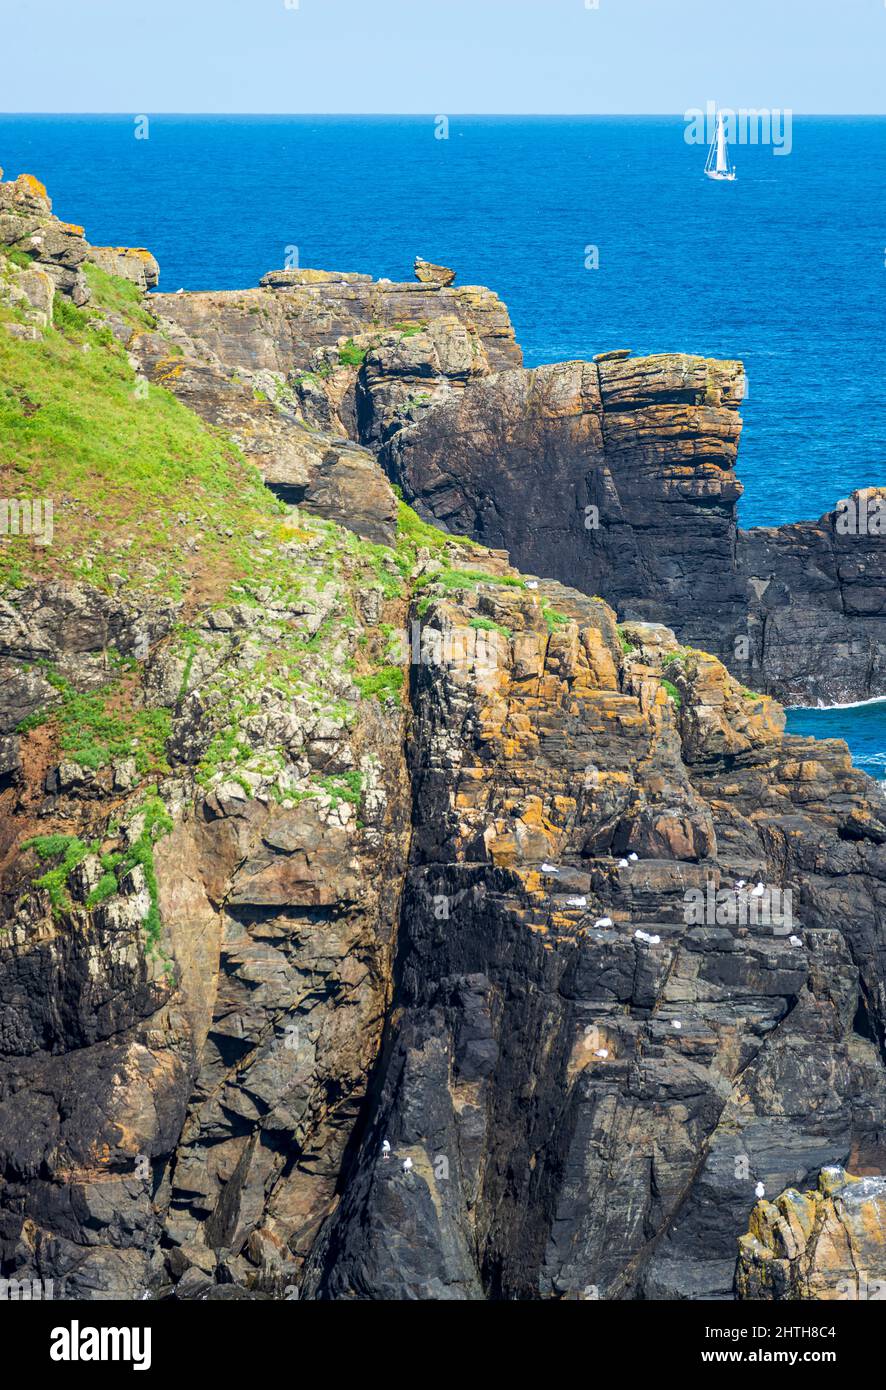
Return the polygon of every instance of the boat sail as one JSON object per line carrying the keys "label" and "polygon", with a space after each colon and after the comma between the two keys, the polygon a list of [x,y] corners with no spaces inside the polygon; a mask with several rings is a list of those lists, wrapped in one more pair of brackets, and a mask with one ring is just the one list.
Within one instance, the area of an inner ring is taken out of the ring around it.
{"label": "boat sail", "polygon": [[705,168],[705,173],[709,178],[717,180],[734,181],[737,176],[729,152],[725,123],[722,114],[718,111],[716,117],[716,125],[714,137],[711,144]]}

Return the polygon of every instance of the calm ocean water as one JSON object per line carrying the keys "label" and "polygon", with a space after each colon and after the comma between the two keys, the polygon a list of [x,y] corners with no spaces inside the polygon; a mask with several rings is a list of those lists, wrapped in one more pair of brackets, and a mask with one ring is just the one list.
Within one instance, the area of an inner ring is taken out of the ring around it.
{"label": "calm ocean water", "polygon": [[[795,118],[790,156],[747,144],[734,150],[739,180],[718,185],[702,177],[705,149],[685,144],[680,118],[451,118],[448,139],[437,139],[432,117],[153,117],[148,140],[136,140],[133,117],[0,116],[0,162],[9,178],[28,170],[46,182],[59,215],[83,223],[92,242],[148,245],[160,259],[163,289],[233,288],[252,285],[297,245],[301,264],[409,279],[415,254],[456,267],[461,281],[494,287],[508,304],[528,366],[627,346],[637,352],[684,351],[743,359],[750,383],[738,469],[746,488],[739,514],[746,527],[817,517],[855,486],[886,482],[886,376],[881,367],[886,278],[886,118]],[[884,777],[886,702],[856,710],[790,714],[792,729],[847,737],[860,764]],[[585,269],[587,247],[598,247],[599,270]]]}

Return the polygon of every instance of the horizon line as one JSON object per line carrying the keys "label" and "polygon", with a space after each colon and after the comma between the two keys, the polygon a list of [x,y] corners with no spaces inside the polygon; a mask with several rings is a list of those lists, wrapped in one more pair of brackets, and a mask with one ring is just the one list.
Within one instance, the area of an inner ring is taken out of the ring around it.
{"label": "horizon line", "polygon": [[[615,112],[611,111],[589,112],[436,112],[432,111],[374,112],[343,111],[335,112],[291,111],[181,111],[150,109],[143,113],[155,117],[166,116],[208,118],[228,117],[234,119],[250,118],[371,119],[435,119],[444,114],[450,119],[665,119],[685,119],[686,111],[702,109],[692,106],[682,112],[658,111]],[[886,112],[830,112],[798,111],[788,107],[737,106],[725,105],[720,109],[735,111],[768,111],[790,112],[792,116],[816,119],[885,119]],[[115,117],[133,119],[142,114],[131,111],[38,111],[21,110],[17,111],[0,111],[0,118],[36,116],[60,117]]]}

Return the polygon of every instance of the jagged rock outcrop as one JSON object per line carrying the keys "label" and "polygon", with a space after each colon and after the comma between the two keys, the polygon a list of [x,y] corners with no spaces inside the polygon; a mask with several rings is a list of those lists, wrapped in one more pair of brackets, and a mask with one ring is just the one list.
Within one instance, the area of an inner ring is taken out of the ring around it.
{"label": "jagged rock outcrop", "polygon": [[753,1211],[749,1233],[741,1238],[737,1282],[739,1297],[752,1299],[835,1300],[861,1301],[886,1299],[886,1181],[881,1177],[852,1177],[840,1168],[826,1168],[819,1175],[818,1188],[803,1192],[790,1188],[771,1201],[761,1201]]}
{"label": "jagged rock outcrop", "polygon": [[76,305],[85,304],[89,298],[89,289],[80,268],[87,257],[88,249],[83,227],[61,221],[52,215],[52,204],[44,185],[31,175],[22,173],[14,182],[0,182],[0,248],[6,248],[29,258],[33,267],[48,276],[56,289],[68,295]]}
{"label": "jagged rock outcrop", "polygon": [[[746,614],[734,512],[741,367],[681,357],[603,359],[524,371],[503,306],[485,290],[284,270],[244,294],[143,296],[140,279],[84,256],[55,277],[2,251],[25,246],[28,217],[57,237],[44,195],[21,181],[0,187],[0,314],[7,353],[40,352],[44,333],[82,359],[105,353],[123,454],[143,437],[133,401],[198,470],[178,518],[133,468],[125,496],[159,551],[180,530],[177,573],[131,559],[133,536],[103,535],[107,566],[96,566],[96,545],[64,532],[64,563],[7,576],[0,603],[0,1276],[54,1280],[57,1297],[516,1299],[783,1297],[843,1277],[821,1234],[849,1228],[849,1196],[802,1196],[816,1212],[803,1249],[782,1253],[785,1196],[756,1208],[755,1189],[810,1188],[832,1164],[869,1177],[886,1172],[886,801],[839,742],[785,737],[783,710],[658,619],[669,602],[721,633]],[[847,548],[838,567],[862,624],[876,622],[876,563]],[[67,301],[90,289],[85,313],[51,331],[19,277],[43,274]],[[431,514],[491,541],[491,548],[436,531],[397,499],[376,457]],[[624,615],[588,592],[573,511]],[[23,421],[41,417],[39,378],[15,407]],[[833,598],[821,554],[816,583],[800,591]],[[94,495],[60,479],[88,519]],[[654,597],[631,599],[631,562]],[[784,668],[796,680],[799,655],[783,637]],[[209,451],[221,430],[241,447]],[[781,531],[753,543],[784,552]],[[535,575],[511,567],[504,541]],[[778,608],[779,586],[755,595]]]}
{"label": "jagged rock outcrop", "polygon": [[[866,517],[879,517],[869,494],[854,495],[846,510],[790,526],[740,531],[735,508],[742,489],[734,471],[741,424],[738,412],[744,381],[741,365],[680,356],[627,359],[620,354],[587,362],[499,373],[391,433],[381,459],[409,499],[448,528],[510,550],[518,564],[608,598],[624,618],[666,621],[684,640],[710,648],[750,684],[795,702],[842,702],[886,693],[886,492],[881,527],[864,525]],[[854,517],[863,524],[840,527]]]}
{"label": "jagged rock outcrop", "polygon": [[[754,1204],[757,1180],[773,1190],[848,1156],[882,1167],[884,1070],[875,1038],[882,1038],[882,993],[871,953],[883,930],[885,809],[839,747],[784,737],[770,702],[746,696],[712,657],[683,651],[662,629],[630,628],[637,645],[625,655],[608,607],[546,583],[537,591],[565,617],[551,633],[533,599],[507,589],[484,590],[476,603],[434,602],[427,613],[426,642],[438,631],[444,651],[475,612],[496,624],[495,664],[478,669],[421,664],[413,672],[415,829],[401,925],[399,1000],[366,1133],[314,1262],[309,1286],[316,1296],[423,1298],[501,1297],[732,1298],[737,1238]],[[792,929],[719,918],[687,922],[687,891],[730,888],[739,879],[776,883],[796,896]],[[681,703],[665,692],[664,670]]]}
{"label": "jagged rock outcrop", "polygon": [[118,276],[131,282],[140,290],[152,290],[159,284],[159,265],[151,252],[144,248],[110,247],[99,247],[92,245],[89,251],[89,259],[108,273]]}
{"label": "jagged rock outcrop", "polygon": [[441,266],[427,261],[420,257],[416,257],[414,265],[416,277],[420,282],[447,286],[452,284],[456,277],[456,272],[450,268]]}
{"label": "jagged rock outcrop", "polygon": [[600,354],[593,363],[564,363],[524,370],[504,306],[487,291],[449,288],[438,278],[419,285],[393,285],[364,276],[285,270],[264,277],[262,291],[157,298],[159,314],[208,347],[232,370],[274,370],[294,388],[306,423],[345,434],[376,452],[389,475],[426,518],[492,547],[507,549],[521,568],[554,577],[606,598],[625,619],[664,621],[684,640],[714,650],[746,683],[792,702],[845,702],[885,694],[886,559],[886,493],[873,511],[869,492],[815,521],[741,531],[735,510],[743,489],[735,471],[745,382],[742,364],[674,354],[635,359],[625,351]]}

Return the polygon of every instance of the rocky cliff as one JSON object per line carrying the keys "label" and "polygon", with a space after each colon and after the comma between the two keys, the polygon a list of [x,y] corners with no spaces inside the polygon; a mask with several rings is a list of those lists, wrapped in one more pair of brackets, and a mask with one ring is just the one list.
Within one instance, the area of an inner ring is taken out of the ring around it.
{"label": "rocky cliff", "polygon": [[817,1188],[804,1192],[789,1188],[773,1202],[762,1200],[753,1213],[749,1233],[741,1238],[737,1284],[741,1298],[758,1299],[882,1301],[886,1296],[886,1269],[883,1234],[886,1217],[886,1184],[881,1177],[853,1177],[840,1168],[828,1168],[821,1171]]}
{"label": "rocky cliff", "polygon": [[[69,1297],[457,1299],[714,1298],[792,1296],[794,1269],[766,1282],[757,1267],[784,1259],[771,1214],[797,1189],[811,1209],[823,1168],[883,1174],[886,1083],[886,804],[877,785],[853,769],[844,744],[785,737],[782,709],[658,620],[658,600],[627,621],[582,582],[578,546],[526,575],[522,547],[566,546],[556,510],[616,507],[619,475],[643,479],[654,544],[634,511],[619,533],[656,593],[691,594],[681,533],[729,624],[743,605],[734,514],[740,368],[688,359],[609,360],[524,371],[501,302],[421,262],[415,286],[288,270],[243,294],[149,296],[143,253],[89,246],[81,228],[60,232],[41,186],[22,178],[0,188],[0,459],[9,496],[53,497],[53,544],[13,532],[0,545],[0,1274],[53,1281]],[[434,528],[393,493],[391,477],[448,527]],[[810,1239],[807,1266],[842,1277]],[[735,581],[714,581],[728,543]]]}
{"label": "rocky cliff", "polygon": [[623,618],[665,621],[682,639],[712,649],[746,682],[794,703],[845,702],[886,694],[886,560],[886,490],[866,490],[815,522],[741,531],[735,514],[742,487],[735,473],[745,379],[741,364],[675,354],[636,359],[623,351],[531,370],[523,368],[506,312],[489,291],[434,282],[402,285],[308,270],[268,274],[260,291],[157,297],[159,312],[189,336],[191,351],[211,350],[227,371],[274,371],[277,392],[293,391],[301,419],[348,435],[377,454],[388,475],[428,520],[508,552],[517,565],[606,598]]}

